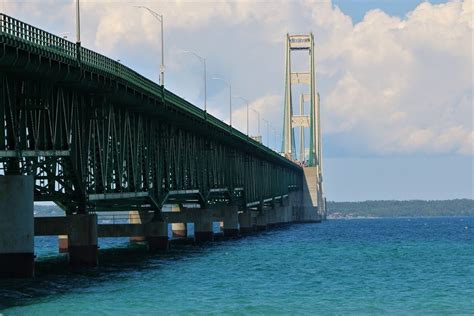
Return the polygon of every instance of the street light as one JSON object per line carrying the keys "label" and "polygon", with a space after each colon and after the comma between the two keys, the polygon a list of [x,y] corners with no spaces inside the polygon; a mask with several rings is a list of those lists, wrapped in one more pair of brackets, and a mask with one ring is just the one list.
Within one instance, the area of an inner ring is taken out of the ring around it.
{"label": "street light", "polygon": [[270,149],[269,134],[269,123],[266,119],[262,118],[262,120],[266,123],[267,129],[267,147],[269,147]]}
{"label": "street light", "polygon": [[163,24],[163,16],[156,12],[145,6],[134,6],[137,8],[141,8],[146,10],[156,19],[160,22],[161,26],[161,55],[160,76],[160,85],[164,86],[164,42],[163,35],[164,31]]}
{"label": "street light", "polygon": [[211,79],[216,80],[218,80],[223,82],[223,83],[229,87],[229,102],[230,120],[230,126],[232,129],[232,91],[231,84],[224,80],[224,79],[218,77],[214,77]]}
{"label": "street light", "polygon": [[80,5],[79,0],[76,0],[76,42],[79,47],[81,42],[80,35]]}
{"label": "street light", "polygon": [[204,110],[206,113],[207,115],[207,84],[206,65],[206,59],[202,57],[195,53],[196,52],[185,50],[183,50],[179,52],[181,53],[185,53],[193,55],[199,59],[203,64],[204,74]]}
{"label": "street light", "polygon": [[242,100],[246,103],[246,122],[247,136],[249,136],[249,101],[246,99],[240,96],[234,96],[234,98],[238,98]]}
{"label": "street light", "polygon": [[81,54],[80,56],[81,50],[81,46],[80,27],[80,4],[79,0],[76,0],[76,57],[78,62],[82,61],[81,60]]}
{"label": "street light", "polygon": [[251,110],[255,112],[257,114],[258,118],[258,134],[257,136],[261,135],[260,134],[260,112],[252,108]]}

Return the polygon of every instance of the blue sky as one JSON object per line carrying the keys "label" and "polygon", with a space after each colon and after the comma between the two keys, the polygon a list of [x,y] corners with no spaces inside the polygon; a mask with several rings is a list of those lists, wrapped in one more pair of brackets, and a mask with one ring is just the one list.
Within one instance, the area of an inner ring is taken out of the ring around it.
{"label": "blue sky", "polygon": [[[406,14],[416,8],[421,3],[426,1],[416,0],[333,0],[332,3],[340,8],[345,13],[351,17],[354,23],[360,22],[368,11],[378,9],[383,11],[392,16],[397,16],[401,18],[405,17]],[[429,3],[436,4],[446,3],[446,0],[430,0]]]}
{"label": "blue sky", "polygon": [[[321,95],[323,138],[324,142],[324,181],[328,200],[473,198],[473,145],[474,141],[472,99],[472,55],[473,9],[470,0],[436,1],[429,2],[401,0],[265,1],[176,2],[172,1],[81,1],[82,44],[120,62],[157,81],[160,55],[159,26],[144,10],[135,9],[132,5],[146,5],[165,15],[165,68],[166,87],[198,106],[203,105],[202,71],[200,63],[191,56],[179,54],[182,49],[192,50],[207,58],[208,77],[221,77],[232,83],[233,93],[248,98],[251,107],[267,119],[275,130],[280,132],[282,125],[284,73],[284,37],[287,32],[296,33],[313,32],[316,40],[317,88]],[[47,0],[11,1],[0,0],[0,8],[8,14],[74,41],[74,1]],[[219,82],[208,80],[208,108],[210,113],[225,121],[229,121],[227,88]],[[233,110],[233,125],[245,132],[245,105],[234,99]],[[266,125],[261,121],[261,132],[264,142],[274,146],[275,134],[266,135]],[[251,110],[250,125],[251,134],[257,134],[257,117]]]}
{"label": "blue sky", "polygon": [[[346,147],[331,146],[330,137],[324,142],[329,148],[330,155],[335,157],[326,159],[325,172],[326,185],[325,189],[328,197],[341,201],[355,201],[375,199],[395,200],[414,199],[431,199],[474,198],[473,181],[473,156],[444,155],[402,156],[378,157],[371,156],[359,157],[337,157],[345,154]],[[343,12],[351,17],[354,24],[362,21],[367,11],[378,9],[392,16],[404,17],[424,1],[406,0],[334,0],[333,4],[339,7]],[[430,1],[430,3],[439,4],[448,2],[442,0]]]}

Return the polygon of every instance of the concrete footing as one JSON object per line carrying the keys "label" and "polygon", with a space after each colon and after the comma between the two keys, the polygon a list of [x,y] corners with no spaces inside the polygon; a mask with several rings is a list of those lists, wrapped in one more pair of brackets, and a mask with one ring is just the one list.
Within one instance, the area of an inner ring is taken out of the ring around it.
{"label": "concrete footing", "polygon": [[195,232],[195,242],[198,243],[213,241],[214,239],[214,233],[211,231],[200,231]]}
{"label": "concrete footing", "polygon": [[34,276],[34,222],[33,199],[34,181],[32,176],[10,175],[5,176],[0,176],[0,278],[26,277],[30,277]]}
{"label": "concrete footing", "polygon": [[238,227],[237,229],[228,229],[224,228],[223,232],[225,237],[238,237],[239,235],[239,231]]}
{"label": "concrete footing", "polygon": [[246,211],[238,214],[240,234],[245,235],[254,233],[256,231],[256,227],[253,220],[252,214],[250,211]]}
{"label": "concrete footing", "polygon": [[265,231],[268,229],[267,224],[267,211],[262,209],[258,214],[256,218],[256,223],[257,231]]}
{"label": "concrete footing", "polygon": [[223,230],[225,238],[226,237],[237,237],[239,234],[239,221],[238,208],[236,207],[230,206],[225,208],[224,213]]}
{"label": "concrete footing", "polygon": [[85,266],[94,267],[98,265],[98,245],[97,222],[97,214],[79,214],[70,216],[70,220],[71,228],[69,234],[69,243],[68,248],[70,265],[75,266]]}
{"label": "concrete footing", "polygon": [[156,252],[163,252],[168,250],[169,248],[169,240],[168,236],[149,236],[146,238],[148,245],[148,250],[153,253]]}
{"label": "concrete footing", "polygon": [[318,167],[304,167],[304,177],[302,190],[301,192],[302,196],[301,201],[298,218],[299,221],[308,222],[321,222],[321,216],[319,212],[322,204],[322,194],[320,186],[321,185],[318,173]]}
{"label": "concrete footing", "polygon": [[0,253],[0,278],[28,278],[34,276],[34,257],[35,257],[33,253]]}
{"label": "concrete footing", "polygon": [[195,242],[198,243],[206,242],[215,240],[214,239],[213,227],[213,223],[211,219],[206,213],[202,213],[195,222],[194,225],[194,232]]}
{"label": "concrete footing", "polygon": [[166,222],[153,221],[146,225],[146,233],[147,237],[146,238],[149,252],[164,252],[169,249],[168,226]]}

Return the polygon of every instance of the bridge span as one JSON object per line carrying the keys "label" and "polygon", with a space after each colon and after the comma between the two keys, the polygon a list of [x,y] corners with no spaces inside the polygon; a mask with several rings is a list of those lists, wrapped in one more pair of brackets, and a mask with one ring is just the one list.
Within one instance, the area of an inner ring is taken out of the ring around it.
{"label": "bridge span", "polygon": [[[129,68],[100,54],[6,15],[0,14],[0,154],[0,277],[31,276],[34,272],[34,235],[63,235],[71,264],[95,266],[98,260],[97,238],[124,236],[144,238],[152,251],[168,249],[168,224],[172,222],[175,236],[185,235],[185,223],[194,223],[196,243],[213,239],[212,222],[222,221],[225,236],[236,236],[283,223],[321,220],[325,213],[325,202],[319,198],[317,172],[315,168],[303,168]],[[33,201],[53,201],[65,211],[65,217],[33,218]],[[122,211],[132,214],[128,223],[102,225],[97,223],[97,214]],[[172,212],[163,211],[167,205],[172,207]]]}

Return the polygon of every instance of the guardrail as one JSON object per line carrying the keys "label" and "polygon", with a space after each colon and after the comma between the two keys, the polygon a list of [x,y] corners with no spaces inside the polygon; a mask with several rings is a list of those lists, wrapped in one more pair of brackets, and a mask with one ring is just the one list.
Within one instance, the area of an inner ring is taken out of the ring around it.
{"label": "guardrail", "polygon": [[4,14],[0,14],[0,32],[4,35],[16,38],[14,39],[19,39],[31,45],[49,50],[54,53],[62,55],[69,58],[76,58],[77,56],[76,45],[60,37],[47,32],[15,19]]}
{"label": "guardrail", "polygon": [[76,61],[80,61],[85,64],[112,75],[121,78],[137,85],[149,92],[158,93],[160,89],[158,85],[129,68],[114,60],[84,47],[78,47],[76,43],[71,42],[66,39],[50,33],[4,14],[0,14],[0,31],[3,36],[21,41],[35,48],[43,49],[50,52]]}

